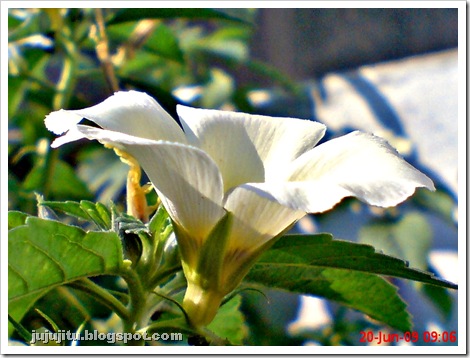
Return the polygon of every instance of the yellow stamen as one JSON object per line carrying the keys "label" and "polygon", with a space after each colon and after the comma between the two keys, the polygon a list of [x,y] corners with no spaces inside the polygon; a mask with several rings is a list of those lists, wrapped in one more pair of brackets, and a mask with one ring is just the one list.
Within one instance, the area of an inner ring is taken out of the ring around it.
{"label": "yellow stamen", "polygon": [[130,166],[130,167],[127,177],[126,190],[127,214],[131,215],[145,223],[149,221],[149,215],[160,205],[160,200],[158,199],[156,204],[151,206],[147,204],[146,194],[150,193],[153,189],[151,182],[142,186],[140,185],[141,177],[141,167],[137,160],[128,153],[122,150],[107,144],[105,147],[112,148],[119,157],[122,162]]}

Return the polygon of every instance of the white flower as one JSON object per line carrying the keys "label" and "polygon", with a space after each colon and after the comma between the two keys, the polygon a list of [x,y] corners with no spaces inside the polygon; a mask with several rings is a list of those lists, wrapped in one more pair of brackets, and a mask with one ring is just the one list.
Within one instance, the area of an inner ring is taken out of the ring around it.
{"label": "white flower", "polygon": [[[162,108],[156,101],[144,93],[131,91],[116,93],[98,105],[81,110],[62,110],[51,113],[45,119],[46,127],[56,134],[66,134],[53,141],[53,148],[82,138],[95,139],[119,148],[135,157],[148,175],[174,223],[188,284],[185,306],[193,315],[194,325],[207,324],[216,312],[201,314],[205,294],[218,297],[212,301],[220,300],[237,286],[254,260],[269,243],[307,213],[319,213],[330,209],[344,197],[353,196],[369,204],[384,207],[397,205],[411,195],[418,186],[434,190],[432,181],[401,158],[395,150],[384,140],[371,134],[355,132],[316,146],[325,133],[325,126],[317,122],[292,118],[280,118],[178,106],[177,110],[183,130]],[[224,232],[224,244],[215,251],[223,257],[211,268],[209,264],[201,264],[200,259],[209,248],[203,248],[211,233],[228,211],[230,218]],[[95,122],[101,128],[79,125],[82,118]],[[210,278],[212,270],[217,271],[216,279]]]}

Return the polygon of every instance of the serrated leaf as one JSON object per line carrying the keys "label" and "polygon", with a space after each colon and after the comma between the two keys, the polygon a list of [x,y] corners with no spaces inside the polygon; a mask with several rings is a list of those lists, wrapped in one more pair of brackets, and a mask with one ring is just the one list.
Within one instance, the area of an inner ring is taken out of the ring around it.
{"label": "serrated leaf", "polygon": [[81,207],[89,216],[93,221],[95,223],[103,230],[111,230],[111,213],[103,204],[99,203],[95,203],[89,201],[83,200],[80,203]]}
{"label": "serrated leaf", "polygon": [[86,212],[81,207],[80,203],[73,201],[67,201],[63,202],[59,201],[41,201],[40,205],[46,206],[54,210],[60,211],[70,216],[89,221],[91,219]]}
{"label": "serrated leaf", "polygon": [[230,300],[220,308],[214,320],[206,327],[222,339],[228,340],[232,344],[241,345],[247,334],[247,328],[245,325],[245,318],[240,310],[241,300],[241,296],[237,295]]}
{"label": "serrated leaf", "polygon": [[245,22],[243,19],[227,14],[222,11],[206,8],[196,8],[192,9],[188,8],[127,8],[125,9],[121,9],[115,13],[107,23],[109,25],[113,25],[125,22],[153,18],[157,19],[168,18],[205,19],[214,19],[229,20],[239,22]]}
{"label": "serrated leaf", "polygon": [[105,231],[111,229],[111,212],[106,206],[101,203],[93,203],[89,201],[83,200],[80,203],[72,201],[67,201],[63,202],[57,201],[42,201],[40,205],[46,206],[54,210],[60,211],[68,215],[84,220],[93,222],[101,229]]}
{"label": "serrated leaf", "polygon": [[246,280],[266,286],[301,293],[314,295],[340,302],[350,307],[361,311],[373,318],[383,322],[398,330],[406,330],[411,328],[409,316],[405,304],[397,293],[397,289],[387,281],[377,275],[392,276],[414,280],[449,288],[457,288],[454,284],[436,278],[431,274],[407,267],[406,263],[402,260],[376,252],[372,246],[337,240],[333,240],[332,236],[328,234],[318,235],[288,235],[281,238],[260,259],[254,266],[247,276]]}
{"label": "serrated leaf", "polygon": [[[150,220],[148,224],[148,228],[152,236],[158,235],[162,235],[163,233],[167,231],[168,226],[171,225],[171,221],[167,212],[163,205],[160,205]],[[160,237],[160,239],[165,239],[168,237]]]}
{"label": "serrated leaf", "polygon": [[317,235],[287,235],[278,240],[261,258],[260,262],[294,263],[303,264],[318,267],[323,267],[340,268],[387,276],[396,277],[431,284],[442,287],[457,289],[457,285],[436,277],[431,273],[408,267],[408,263],[401,259],[377,252],[373,246],[346,241],[333,239],[332,235],[328,234],[319,234]]}
{"label": "serrated leaf", "polygon": [[45,220],[34,217],[29,217],[24,224],[9,231],[8,244],[8,290],[9,312],[15,320],[20,321],[22,317],[36,300],[54,287],[85,277],[108,274],[116,274],[120,269],[122,262],[122,251],[120,239],[115,233],[107,232],[86,232],[79,228],[66,225],[56,221]]}
{"label": "serrated leaf", "polygon": [[405,304],[397,292],[397,288],[379,276],[365,273],[342,269],[314,267],[308,265],[294,264],[257,263],[247,276],[247,280],[253,283],[261,284],[265,286],[302,294],[307,294],[326,298],[338,302],[367,314],[371,317],[401,331],[411,330],[411,319]]}

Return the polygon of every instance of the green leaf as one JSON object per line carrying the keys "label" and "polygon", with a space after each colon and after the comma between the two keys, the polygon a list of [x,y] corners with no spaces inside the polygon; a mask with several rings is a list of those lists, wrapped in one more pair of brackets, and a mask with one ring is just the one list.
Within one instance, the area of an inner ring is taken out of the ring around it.
{"label": "green leaf", "polygon": [[317,267],[343,268],[344,269],[400,278],[407,279],[453,289],[457,289],[457,285],[453,283],[437,278],[431,273],[408,267],[408,263],[398,258],[390,256],[377,252],[373,246],[334,239],[331,234],[319,234],[317,235],[287,235],[278,240],[262,257],[260,262],[274,262],[286,264],[295,263]]}
{"label": "green leaf", "polygon": [[212,19],[229,20],[239,22],[246,22],[242,19],[217,10],[205,8],[196,8],[192,9],[184,8],[127,8],[125,9],[121,9],[115,13],[107,23],[108,25],[112,25],[125,22],[153,18],[157,19],[168,18],[205,19]]}
{"label": "green leaf", "polygon": [[457,204],[450,194],[444,191],[439,190],[432,192],[425,190],[418,190],[413,198],[415,201],[425,207],[425,208],[433,211],[440,215],[446,222],[452,225],[456,225],[456,210]]}
{"label": "green leaf", "polygon": [[[428,256],[432,241],[432,231],[426,219],[422,214],[415,212],[411,212],[403,216],[398,222],[382,221],[366,225],[360,230],[359,237],[359,241],[362,243],[374,244],[375,248],[381,250],[386,254],[404,258],[418,268],[424,270],[428,269]],[[452,309],[452,301],[447,291],[440,287],[419,284],[418,287],[429,298],[444,317],[448,317]]]}
{"label": "green leaf", "polygon": [[171,220],[166,210],[163,205],[160,205],[150,220],[148,224],[148,228],[152,236],[156,236],[161,241],[166,241],[166,240],[171,232],[172,228],[171,227]]}
{"label": "green leaf", "polygon": [[32,339],[32,334],[22,325],[20,323],[13,319],[13,318],[9,313],[8,318],[9,322],[16,330],[20,336],[25,342],[27,345]]}
{"label": "green leaf", "polygon": [[86,184],[82,180],[78,178],[73,168],[66,162],[58,160],[53,170],[50,178],[46,178],[47,172],[46,164],[44,160],[37,160],[35,165],[26,178],[23,183],[23,190],[42,191],[45,180],[49,180],[54,184],[50,186],[52,196],[56,198],[93,198]]}
{"label": "green leaf", "polygon": [[106,232],[86,232],[79,228],[63,224],[59,222],[41,219],[34,217],[28,217],[24,225],[15,228],[9,231],[8,244],[8,290],[9,312],[15,320],[20,321],[22,317],[36,300],[54,287],[85,277],[118,273],[122,263],[122,252],[121,243],[116,233]]}
{"label": "green leaf", "polygon": [[397,293],[397,288],[379,276],[342,269],[314,267],[308,265],[294,264],[259,263],[250,271],[247,277],[249,281],[273,288],[280,289],[302,294],[306,294],[323,297],[343,304],[349,307],[365,313],[371,317],[401,331],[411,330],[411,319],[405,304]]}
{"label": "green leaf", "polygon": [[416,212],[412,212],[407,214],[397,222],[386,221],[373,223],[362,227],[359,233],[359,242],[372,245],[377,249],[383,251],[385,254],[403,258],[409,262],[415,267],[423,270],[427,269],[427,256],[432,243],[432,231],[424,216]]}
{"label": "green leaf", "polygon": [[238,63],[241,62],[241,63],[245,62],[248,58],[248,44],[238,39],[219,39],[219,38],[210,36],[203,39],[193,44],[192,51],[196,50],[204,52],[234,61]]}
{"label": "green leaf", "polygon": [[432,302],[442,315],[445,320],[449,319],[451,315],[453,307],[453,301],[451,296],[447,290],[442,288],[431,285],[423,285],[422,291],[431,302]]}
{"label": "green leaf", "polygon": [[81,207],[80,203],[73,201],[67,201],[63,202],[59,201],[41,201],[40,205],[46,206],[54,210],[58,210],[70,216],[71,216],[88,221],[91,219],[85,211]]}
{"label": "green leaf", "polygon": [[65,162],[59,160],[56,166],[51,179],[53,183],[51,187],[51,193],[55,195],[55,197],[60,198],[91,198],[93,197],[90,191],[87,186],[77,175],[72,166]]}
{"label": "green leaf", "polygon": [[101,203],[95,203],[85,200],[81,200],[80,204],[82,208],[88,215],[92,220],[95,223],[103,230],[111,230],[111,213],[108,208]]}
{"label": "green leaf", "polygon": [[241,300],[241,296],[237,295],[231,299],[225,304],[221,306],[214,320],[209,324],[207,328],[223,339],[227,339],[231,344],[242,345],[244,339],[247,335],[248,332],[244,317],[240,310]]}
{"label": "green leaf", "polygon": [[58,332],[60,328],[59,327],[55,321],[50,317],[39,309],[36,308],[36,312],[41,316],[50,324],[53,329],[54,332]]}
{"label": "green leaf", "polygon": [[246,277],[248,281],[270,287],[287,290],[298,293],[309,294],[322,297],[336,301],[363,312],[375,319],[383,322],[392,327],[403,331],[411,328],[409,315],[405,304],[398,295],[396,287],[378,275],[384,275],[404,278],[423,282],[449,288],[456,288],[456,285],[436,278],[431,274],[414,269],[408,268],[404,261],[396,258],[375,252],[372,246],[337,240],[333,240],[332,236],[327,234],[318,235],[288,235],[281,238],[271,249],[264,253]]}
{"label": "green leaf", "polygon": [[159,55],[165,58],[173,60],[182,63],[184,62],[183,52],[179,46],[178,39],[171,30],[171,29],[161,23],[154,31],[154,32],[147,42],[145,43],[144,48],[150,50]]}
{"label": "green leaf", "polygon": [[42,201],[40,205],[46,206],[54,210],[58,210],[68,215],[84,220],[94,222],[100,229],[105,231],[111,229],[111,212],[106,206],[101,203],[93,203],[89,201],[83,200],[80,203],[72,201],[67,201],[63,202],[57,201]]}
{"label": "green leaf", "polygon": [[283,87],[297,96],[300,97],[302,92],[302,87],[288,76],[275,67],[257,60],[253,59],[246,62],[247,70],[256,74],[264,76],[283,86]]}
{"label": "green leaf", "polygon": [[24,225],[26,220],[27,219],[29,215],[25,213],[18,211],[9,211],[8,214],[8,230],[9,230],[18,226]]}

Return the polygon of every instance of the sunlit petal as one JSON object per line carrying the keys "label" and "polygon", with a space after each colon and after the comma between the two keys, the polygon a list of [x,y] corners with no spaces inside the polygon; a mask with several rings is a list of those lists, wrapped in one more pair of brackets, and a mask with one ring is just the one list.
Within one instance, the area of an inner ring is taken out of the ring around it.
{"label": "sunlit petal", "polygon": [[85,135],[81,132],[75,127],[68,130],[66,134],[62,136],[55,139],[51,144],[51,148],[56,148],[64,144],[76,141],[85,138]]}
{"label": "sunlit petal", "polygon": [[232,230],[230,234],[229,245],[232,249],[254,250],[279,234],[302,217],[305,216],[305,212],[294,210],[262,196],[258,193],[243,187],[236,187],[228,196],[224,206],[226,210],[233,213],[234,219]]}
{"label": "sunlit petal", "polygon": [[112,96],[97,105],[83,109],[75,110],[61,110],[53,112],[46,117],[45,124],[48,129],[56,134],[61,134],[72,128],[85,118],[106,129],[148,139],[173,141],[181,143],[186,143],[184,133],[177,123],[154,99],[145,93],[133,91],[126,92],[117,92]]}
{"label": "sunlit petal", "polygon": [[345,189],[333,182],[326,180],[311,180],[313,181],[295,182],[252,183],[243,184],[242,187],[255,193],[259,196],[285,206],[294,210],[299,210],[308,213],[318,213],[326,211],[330,209],[345,197],[353,195],[353,193]]}
{"label": "sunlit petal", "polygon": [[414,192],[417,187],[425,187],[434,191],[433,183],[429,178],[402,159],[395,150],[385,140],[372,135],[359,132],[355,132],[326,142],[306,153],[293,162],[288,183],[264,186],[256,184],[252,185],[266,191],[266,195],[271,195],[278,201],[286,205],[313,213],[327,210],[346,196],[354,196],[372,205],[384,207],[394,206],[408,198]]}
{"label": "sunlit petal", "polygon": [[178,105],[177,110],[184,129],[191,143],[208,153],[218,165],[222,173],[226,191],[240,184],[248,182],[262,182],[271,179],[279,180],[286,172],[286,168],[289,163],[306,151],[312,148],[323,137],[326,127],[320,123],[292,118],[280,118],[224,111],[197,109]]}

